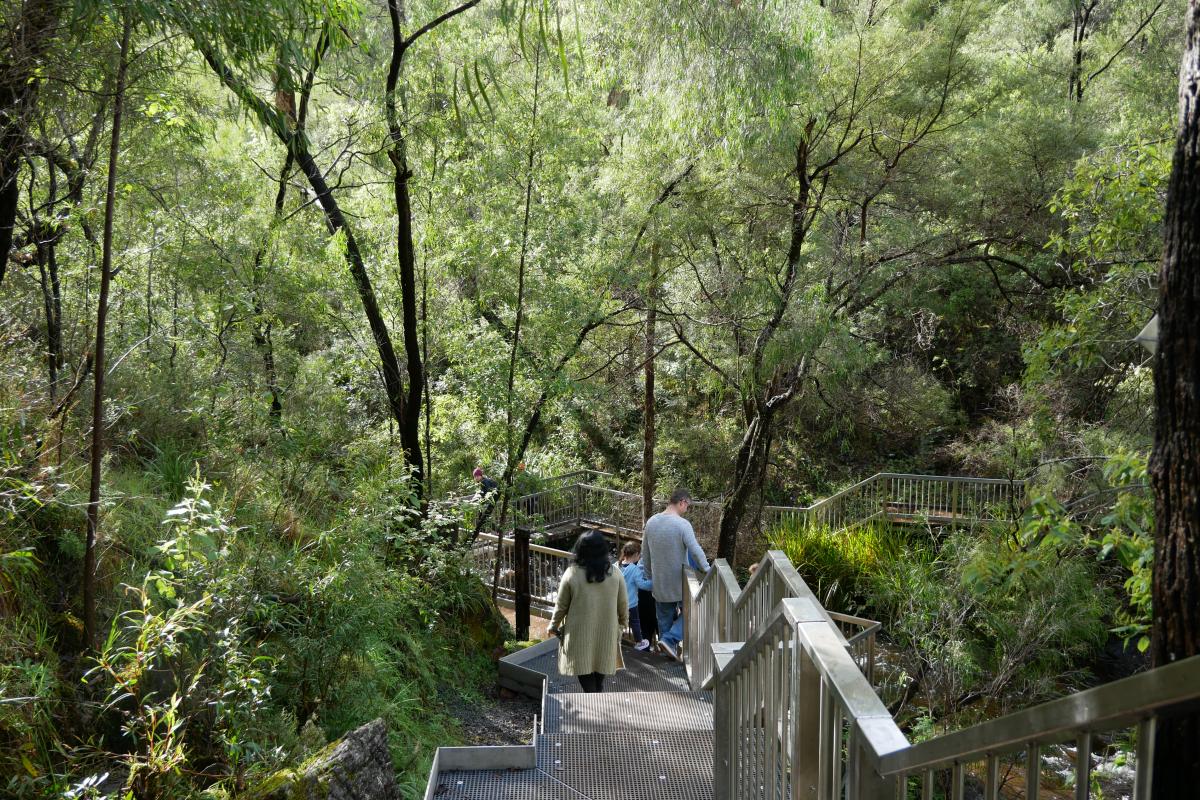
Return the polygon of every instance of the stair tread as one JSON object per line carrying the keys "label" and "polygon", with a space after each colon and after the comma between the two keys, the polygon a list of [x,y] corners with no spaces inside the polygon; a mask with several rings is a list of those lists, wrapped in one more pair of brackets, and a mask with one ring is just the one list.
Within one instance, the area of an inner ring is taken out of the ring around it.
{"label": "stair tread", "polygon": [[[689,691],[690,687],[684,664],[670,660],[665,656],[623,647],[625,668],[606,679],[605,690],[614,692],[631,691]],[[523,666],[547,675],[547,690],[549,694],[570,693],[582,693],[577,677],[560,675],[557,666],[558,652],[551,652],[527,662]]]}
{"label": "stair tread", "polygon": [[612,732],[561,734],[546,734],[537,737],[537,767],[586,797],[607,800],[705,800],[712,797],[713,731],[704,731],[649,731],[627,730],[617,735]]}
{"label": "stair tread", "polygon": [[659,691],[655,692],[618,692],[591,694],[567,694],[547,695],[545,705],[544,731],[548,734],[573,734],[594,732],[647,731],[711,731],[713,724],[713,700],[710,692]]}
{"label": "stair tread", "polygon": [[497,770],[449,771],[440,773],[435,795],[438,800],[591,800],[539,768],[526,770]]}

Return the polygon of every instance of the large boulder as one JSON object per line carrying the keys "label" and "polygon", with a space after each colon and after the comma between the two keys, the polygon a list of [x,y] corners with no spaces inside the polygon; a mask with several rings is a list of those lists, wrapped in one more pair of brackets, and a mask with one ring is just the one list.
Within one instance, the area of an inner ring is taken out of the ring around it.
{"label": "large boulder", "polygon": [[395,780],[395,771],[388,745],[386,722],[380,718],[349,733],[341,739],[328,745],[297,768],[276,773],[248,794],[255,800],[398,800],[399,795]]}

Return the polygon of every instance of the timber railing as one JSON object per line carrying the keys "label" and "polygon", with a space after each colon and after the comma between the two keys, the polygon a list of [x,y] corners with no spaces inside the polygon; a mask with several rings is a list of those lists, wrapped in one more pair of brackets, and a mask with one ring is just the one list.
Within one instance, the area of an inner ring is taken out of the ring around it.
{"label": "timber railing", "polygon": [[703,578],[691,571],[685,588],[686,654],[693,689],[712,685],[715,696],[714,797],[718,800],[805,798],[809,800],[901,800],[912,797],[964,800],[968,773],[983,785],[986,800],[1001,799],[1002,774],[1007,774],[1029,800],[1038,800],[1043,758],[1049,749],[1067,743],[1074,746],[1074,798],[1084,800],[1091,796],[1093,751],[1106,734],[1137,728],[1133,800],[1152,800],[1150,769],[1158,720],[1200,700],[1200,655],[913,745],[909,743],[872,687],[873,641],[879,624],[826,611],[776,550],[763,559],[752,579],[741,589],[722,560]]}

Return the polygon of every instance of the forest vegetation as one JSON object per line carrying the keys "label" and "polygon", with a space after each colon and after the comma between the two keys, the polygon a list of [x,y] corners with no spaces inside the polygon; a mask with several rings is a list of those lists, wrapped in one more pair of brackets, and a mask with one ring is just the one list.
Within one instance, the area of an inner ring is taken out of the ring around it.
{"label": "forest vegetation", "polygon": [[[213,0],[3,0],[0,22],[0,794],[17,797],[237,797],[356,726],[383,715],[405,793],[418,796],[434,748],[460,738],[453,697],[483,702],[508,631],[464,556],[477,520],[471,471],[478,465],[500,482],[497,519],[544,477],[588,467],[649,498],[678,485],[723,504],[719,535],[708,547],[743,571],[768,545],[782,547],[829,606],[874,615],[898,656],[889,702],[910,737],[928,735],[1144,668],[1151,642],[1155,514],[1148,465],[1156,429],[1154,361],[1133,338],[1157,310],[1188,3],[1178,0],[824,0],[820,2],[657,0]],[[881,470],[1028,480],[1030,508],[1004,524],[956,531],[880,525],[843,537],[819,528],[776,528],[747,539],[761,504],[804,505]]]}

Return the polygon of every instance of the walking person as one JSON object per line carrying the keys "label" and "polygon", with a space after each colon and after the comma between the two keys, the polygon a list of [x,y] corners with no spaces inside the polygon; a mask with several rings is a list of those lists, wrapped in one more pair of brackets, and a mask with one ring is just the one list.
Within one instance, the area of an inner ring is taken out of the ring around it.
{"label": "walking person", "polygon": [[641,544],[635,541],[625,542],[622,548],[619,565],[625,581],[629,605],[629,624],[632,631],[635,644],[634,649],[638,651],[648,650],[650,643],[642,629],[640,609],[640,593],[652,589],[652,582],[646,578],[640,564],[641,554]]}
{"label": "walking person", "polygon": [[493,510],[498,496],[499,484],[493,479],[485,474],[481,467],[476,466],[472,474],[473,480],[478,484],[476,496],[480,502],[478,513],[477,529],[482,530]]}
{"label": "walking person", "polygon": [[657,651],[680,661],[679,647],[683,637],[683,623],[681,612],[683,593],[683,568],[690,565],[705,572],[709,569],[709,563],[695,536],[692,526],[684,517],[690,504],[690,494],[684,489],[676,489],[671,495],[666,508],[648,519],[644,527],[642,568],[646,578],[652,580],[659,636]]}
{"label": "walking person", "polygon": [[630,623],[626,581],[614,571],[610,558],[609,543],[600,531],[590,530],[579,538],[574,549],[574,561],[563,574],[548,631],[560,639],[559,673],[565,675],[577,676],[584,692],[602,692],[605,677],[624,667],[620,643],[622,631]]}

